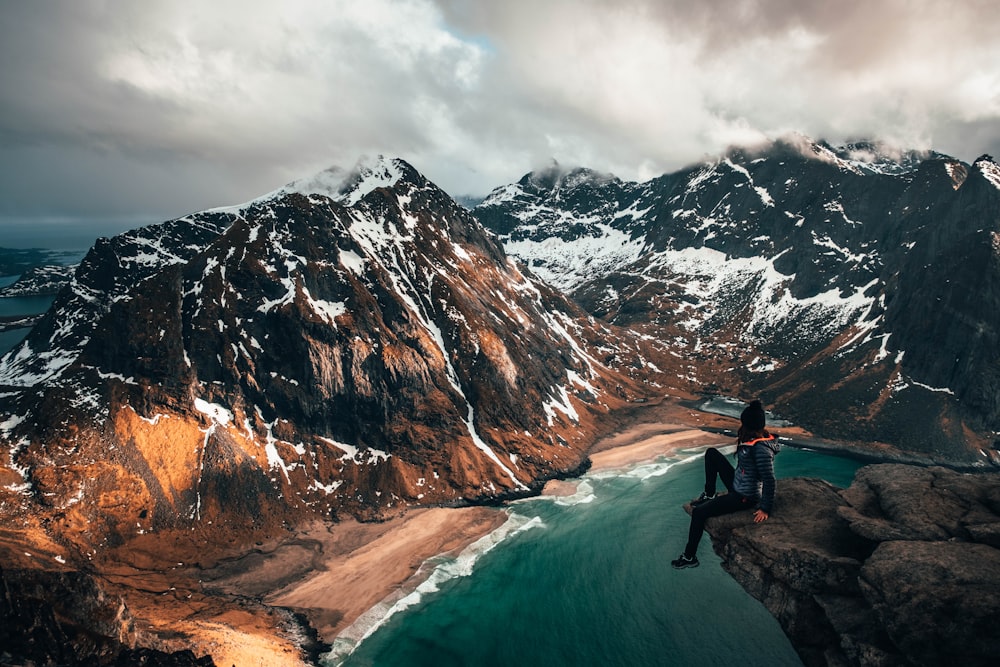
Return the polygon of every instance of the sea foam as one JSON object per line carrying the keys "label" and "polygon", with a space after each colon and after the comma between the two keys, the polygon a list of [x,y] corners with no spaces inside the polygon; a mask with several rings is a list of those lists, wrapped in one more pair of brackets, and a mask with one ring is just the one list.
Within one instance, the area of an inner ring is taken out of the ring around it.
{"label": "sea foam", "polygon": [[[508,519],[503,525],[469,545],[456,556],[442,555],[429,559],[398,589],[366,612],[339,634],[332,644],[332,650],[323,656],[321,663],[328,667],[338,667],[356,650],[359,645],[394,616],[420,603],[425,595],[439,591],[442,584],[452,579],[471,575],[477,562],[495,547],[513,536],[532,528],[545,527],[541,517],[518,514],[516,509],[525,508],[530,515],[530,504],[547,501],[560,506],[570,507],[592,503],[598,498],[594,482],[619,478],[633,479],[642,482],[663,476],[676,466],[697,462],[703,457],[705,447],[701,446],[677,451],[674,455],[623,468],[592,471],[577,479],[575,491],[571,495],[536,496],[510,502],[508,509]],[[736,449],[731,447],[718,447],[723,453]]]}
{"label": "sea foam", "polygon": [[470,575],[479,559],[508,538],[530,529],[545,526],[540,517],[528,517],[509,511],[507,521],[498,528],[469,545],[456,556],[440,555],[427,560],[401,587],[363,614],[335,638],[330,652],[322,656],[321,663],[327,667],[338,667],[356,649],[358,645],[383,625],[396,614],[420,603],[424,595],[437,592],[442,584],[449,580]]}

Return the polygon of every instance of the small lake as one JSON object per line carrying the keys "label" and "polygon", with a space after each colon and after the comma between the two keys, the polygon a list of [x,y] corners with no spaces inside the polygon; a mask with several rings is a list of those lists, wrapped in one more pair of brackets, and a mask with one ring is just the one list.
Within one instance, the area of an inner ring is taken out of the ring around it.
{"label": "small lake", "polygon": [[[0,297],[0,322],[14,318],[43,314],[48,310],[56,298],[50,294],[45,296],[24,296]],[[0,331],[0,355],[4,354],[21,342],[30,331],[31,327],[19,327],[19,328]],[[0,288],[13,284],[20,276],[0,276]]]}

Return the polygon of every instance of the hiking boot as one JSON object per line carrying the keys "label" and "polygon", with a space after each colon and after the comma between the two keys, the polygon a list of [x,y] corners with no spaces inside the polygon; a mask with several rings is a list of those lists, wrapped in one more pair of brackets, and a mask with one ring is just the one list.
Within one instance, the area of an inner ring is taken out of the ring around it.
{"label": "hiking boot", "polygon": [[671,564],[674,569],[682,569],[692,567],[698,567],[700,564],[696,556],[688,557],[682,553],[676,560],[672,560]]}
{"label": "hiking boot", "polygon": [[717,493],[708,494],[703,491],[699,496],[699,497],[691,501],[690,503],[692,507],[696,507],[702,504],[718,497],[720,495]]}

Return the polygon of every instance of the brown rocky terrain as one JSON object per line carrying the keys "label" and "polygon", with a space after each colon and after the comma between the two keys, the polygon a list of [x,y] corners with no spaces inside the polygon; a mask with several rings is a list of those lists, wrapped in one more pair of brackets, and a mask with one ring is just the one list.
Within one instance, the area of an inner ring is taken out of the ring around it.
{"label": "brown rocky terrain", "polygon": [[877,463],[860,469],[849,489],[839,489],[821,480],[801,478],[782,480],[772,518],[756,526],[739,514],[710,519],[706,528],[725,569],[776,617],[807,666],[1000,665],[1000,635],[995,624],[1000,616],[1000,472],[960,473],[946,468]]}
{"label": "brown rocky terrain", "polygon": [[[598,322],[559,292],[519,268],[471,214],[403,161],[380,159],[349,174],[331,171],[234,208],[205,212],[98,241],[29,337],[0,359],[0,526],[6,534],[1,560],[13,619],[29,600],[38,601],[42,626],[78,659],[114,660],[125,651],[142,648],[172,654],[195,646],[220,664],[245,664],[240,655],[271,665],[299,664],[316,650],[310,626],[285,608],[261,603],[261,591],[275,592],[314,564],[307,560],[249,589],[229,574],[262,560],[323,547],[328,553],[375,538],[368,525],[400,520],[413,508],[480,505],[540,492],[546,481],[585,470],[589,446],[620,419],[614,412],[667,386],[643,384],[654,370],[667,367],[663,345]],[[369,591],[331,609],[324,600],[315,625],[327,631],[376,600],[388,580],[375,577]],[[75,592],[120,621],[120,627],[65,615],[58,604]],[[427,539],[416,563],[462,541],[444,525],[445,539]],[[58,582],[52,600],[32,597],[38,577]],[[316,610],[315,596],[301,595],[278,604]],[[338,526],[333,537],[312,530],[316,524]]]}
{"label": "brown rocky terrain", "polygon": [[[861,213],[817,200],[800,209],[771,212],[766,191],[736,159],[657,182],[666,190],[608,204],[630,223],[610,236],[616,248],[650,248],[699,261],[694,276],[673,268],[647,275],[644,268],[607,280],[587,256],[591,312],[514,261],[474,216],[401,160],[379,160],[350,174],[324,173],[238,207],[205,212],[98,241],[28,338],[0,359],[0,608],[1,663],[299,665],[312,661],[332,637],[430,556],[460,548],[497,521],[488,506],[536,492],[599,461],[629,460],[676,440],[701,444],[703,435],[678,426],[727,429],[733,420],[703,415],[674,399],[755,387],[817,403],[799,414],[826,412],[830,393],[813,390],[822,381],[858,410],[906,407],[910,428],[946,421],[957,448],[935,450],[934,439],[891,438],[870,448],[931,461],[956,455],[969,465],[987,466],[997,454],[964,416],[941,409],[993,382],[991,370],[959,389],[937,365],[933,375],[904,375],[902,349],[887,348],[890,332],[872,333],[889,310],[865,285],[891,269],[862,247],[848,247]],[[933,564],[977,548],[979,560],[953,568],[961,581],[995,581],[978,568],[995,552],[995,491],[969,489],[932,467],[931,495],[965,508],[960,520],[925,526],[907,505],[927,510],[909,487],[896,503],[885,480],[841,492],[805,480],[782,486],[791,511],[747,538],[776,535],[756,567],[742,547],[728,560],[747,566],[793,637],[821,637],[803,656],[887,663],[927,649],[908,629],[895,563],[928,573],[910,596],[938,622],[954,612],[920,596],[939,589]],[[956,377],[960,382],[996,349],[992,323],[964,316],[977,306],[957,287],[944,290],[956,321],[982,335]],[[711,191],[740,192],[747,215],[767,210],[768,262],[757,262],[764,236],[747,237],[739,215],[715,221]],[[778,229],[809,245],[818,263],[784,266],[794,254],[772,247]],[[922,242],[926,217],[898,229],[895,245]],[[794,210],[837,233],[818,238],[787,214]],[[996,268],[995,246],[977,236],[978,264]],[[856,193],[882,192],[890,181],[863,181],[851,171]],[[968,209],[978,210],[1000,197],[983,183]],[[790,306],[792,317],[775,330],[766,309]],[[894,200],[920,184],[912,176],[890,188]],[[832,252],[865,258],[848,273]],[[978,661],[982,651],[972,638],[958,654]],[[674,248],[676,227],[687,229],[690,248]],[[739,319],[759,306],[762,316],[750,330]],[[744,346],[746,332],[781,345]],[[760,276],[770,280],[771,296],[758,297]],[[788,572],[764,570],[766,563],[790,563]],[[625,458],[613,448],[643,442]],[[965,344],[958,328],[947,349]],[[802,309],[832,299],[838,307]],[[738,267],[727,278],[721,260]],[[904,440],[922,452],[900,452]],[[807,160],[810,173],[829,169]],[[720,540],[743,534],[735,525]]]}

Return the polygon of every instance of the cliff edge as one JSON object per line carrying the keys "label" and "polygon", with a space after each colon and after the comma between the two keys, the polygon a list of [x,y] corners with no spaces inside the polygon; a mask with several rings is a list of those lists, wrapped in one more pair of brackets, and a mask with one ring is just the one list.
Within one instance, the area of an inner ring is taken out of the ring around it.
{"label": "cliff edge", "polygon": [[806,666],[965,665],[1000,665],[1000,635],[995,624],[1000,615],[1000,473],[960,473],[944,468],[881,463],[860,469],[849,489],[840,489],[819,479],[797,478],[780,480],[774,515],[765,524],[753,525],[745,513],[710,519],[706,528],[725,569],[776,617]]}

